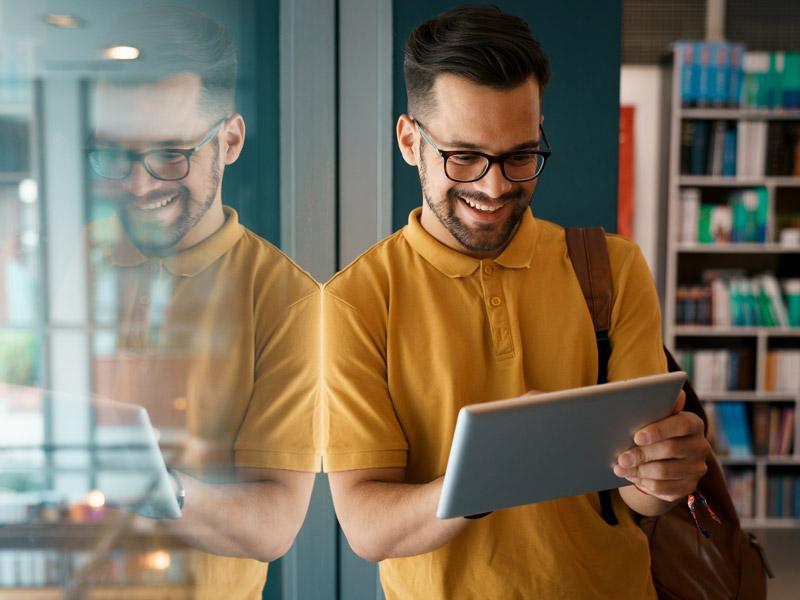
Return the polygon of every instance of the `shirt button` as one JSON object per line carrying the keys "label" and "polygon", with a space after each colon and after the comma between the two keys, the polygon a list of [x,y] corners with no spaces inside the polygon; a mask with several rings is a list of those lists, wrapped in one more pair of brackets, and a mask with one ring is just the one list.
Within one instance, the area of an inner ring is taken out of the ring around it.
{"label": "shirt button", "polygon": [[150,303],[150,297],[146,295],[144,295],[139,298],[139,300],[140,304],[145,305],[151,304]]}
{"label": "shirt button", "polygon": [[497,296],[493,296],[490,300],[490,304],[495,307],[498,307],[502,305],[502,300],[501,298]]}
{"label": "shirt button", "polygon": [[493,273],[494,269],[492,265],[485,265],[483,270],[485,275],[490,275]]}

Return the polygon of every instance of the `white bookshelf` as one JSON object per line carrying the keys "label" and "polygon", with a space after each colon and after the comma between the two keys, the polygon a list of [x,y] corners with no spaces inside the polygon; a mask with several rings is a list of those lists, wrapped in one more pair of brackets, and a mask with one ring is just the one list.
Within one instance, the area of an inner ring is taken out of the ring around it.
{"label": "white bookshelf", "polygon": [[[703,403],[737,402],[794,405],[793,455],[787,456],[755,456],[744,458],[718,457],[724,467],[753,470],[753,515],[742,519],[743,526],[753,529],[791,529],[800,534],[800,518],[777,518],[768,516],[768,475],[774,468],[800,478],[800,393],[771,391],[765,390],[767,353],[776,346],[800,349],[800,328],[733,327],[683,325],[676,322],[677,286],[700,283],[694,279],[685,282],[681,277],[696,277],[703,269],[741,267],[752,277],[761,271],[749,272],[762,264],[800,264],[800,247],[777,244],[775,232],[776,197],[785,187],[796,191],[788,192],[800,195],[800,177],[756,177],[692,176],[681,173],[681,133],[683,120],[770,121],[800,120],[800,110],[770,110],[723,108],[686,108],[680,104],[680,73],[673,67],[672,77],[667,201],[668,205],[665,284],[664,327],[665,344],[673,350],[730,348],[739,345],[753,350],[754,390],[725,390],[700,393]],[[680,242],[680,206],[682,189],[687,187],[706,189],[720,188],[724,191],[765,186],[768,196],[767,243],[719,243],[709,244]]]}

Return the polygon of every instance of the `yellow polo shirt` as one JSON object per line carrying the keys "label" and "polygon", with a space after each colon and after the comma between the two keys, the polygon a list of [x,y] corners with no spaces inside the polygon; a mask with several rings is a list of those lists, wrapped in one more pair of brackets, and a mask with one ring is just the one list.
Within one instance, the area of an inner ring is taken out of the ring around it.
{"label": "yellow polo shirt", "polygon": [[[203,242],[181,253],[161,259],[143,256],[127,239],[115,217],[92,224],[94,299],[99,332],[95,339],[94,389],[105,396],[144,405],[158,430],[166,460],[185,470],[232,482],[234,467],[270,468],[317,472],[321,464],[319,439],[319,366],[320,285],[276,248],[240,225],[235,210],[225,207],[225,225]],[[191,550],[195,597],[200,600],[260,600],[267,569],[264,562],[217,556]]]}
{"label": "yellow polo shirt", "polygon": [[[549,391],[595,384],[597,373],[597,351],[592,322],[567,252],[563,229],[526,213],[511,243],[497,259],[477,260],[444,246],[422,228],[417,208],[403,229],[373,247],[327,283],[323,292],[324,375],[328,425],[322,468],[329,472],[369,468],[406,467],[406,482],[427,482],[444,474],[459,408],[469,404],[513,397],[530,390]],[[498,511],[473,523],[450,543],[424,555],[383,561],[379,568],[387,599],[573,599],[596,598],[641,600],[656,597],[649,571],[649,544],[617,492],[611,494],[620,524],[611,527],[602,520],[596,493]],[[608,238],[615,292],[610,334],[614,350],[609,365],[609,380],[622,380],[666,371],[660,328],[659,305],[652,277],[637,246],[614,235]],[[564,431],[565,437],[581,435],[581,431]]]}

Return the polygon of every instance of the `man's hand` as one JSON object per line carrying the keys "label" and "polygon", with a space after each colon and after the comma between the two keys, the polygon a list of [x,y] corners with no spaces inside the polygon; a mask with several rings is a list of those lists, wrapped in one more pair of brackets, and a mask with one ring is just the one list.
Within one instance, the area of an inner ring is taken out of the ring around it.
{"label": "man's hand", "polygon": [[[615,474],[632,482],[640,492],[668,503],[673,503],[693,492],[699,480],[707,472],[706,459],[710,451],[710,446],[704,435],[703,421],[695,414],[682,411],[685,401],[685,394],[682,389],[672,413],[669,417],[646,426],[635,433],[634,440],[636,446],[620,454],[614,467]],[[635,506],[630,507],[642,514],[653,514],[650,510],[641,511]],[[623,498],[631,505],[624,493]]]}

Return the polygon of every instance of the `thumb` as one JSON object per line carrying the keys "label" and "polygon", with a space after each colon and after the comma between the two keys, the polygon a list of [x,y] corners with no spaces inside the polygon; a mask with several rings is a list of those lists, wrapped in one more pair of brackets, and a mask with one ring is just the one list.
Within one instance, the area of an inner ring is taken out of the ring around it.
{"label": "thumb", "polygon": [[686,395],[683,389],[681,389],[672,411],[672,414],[678,414],[684,409],[686,399]]}

